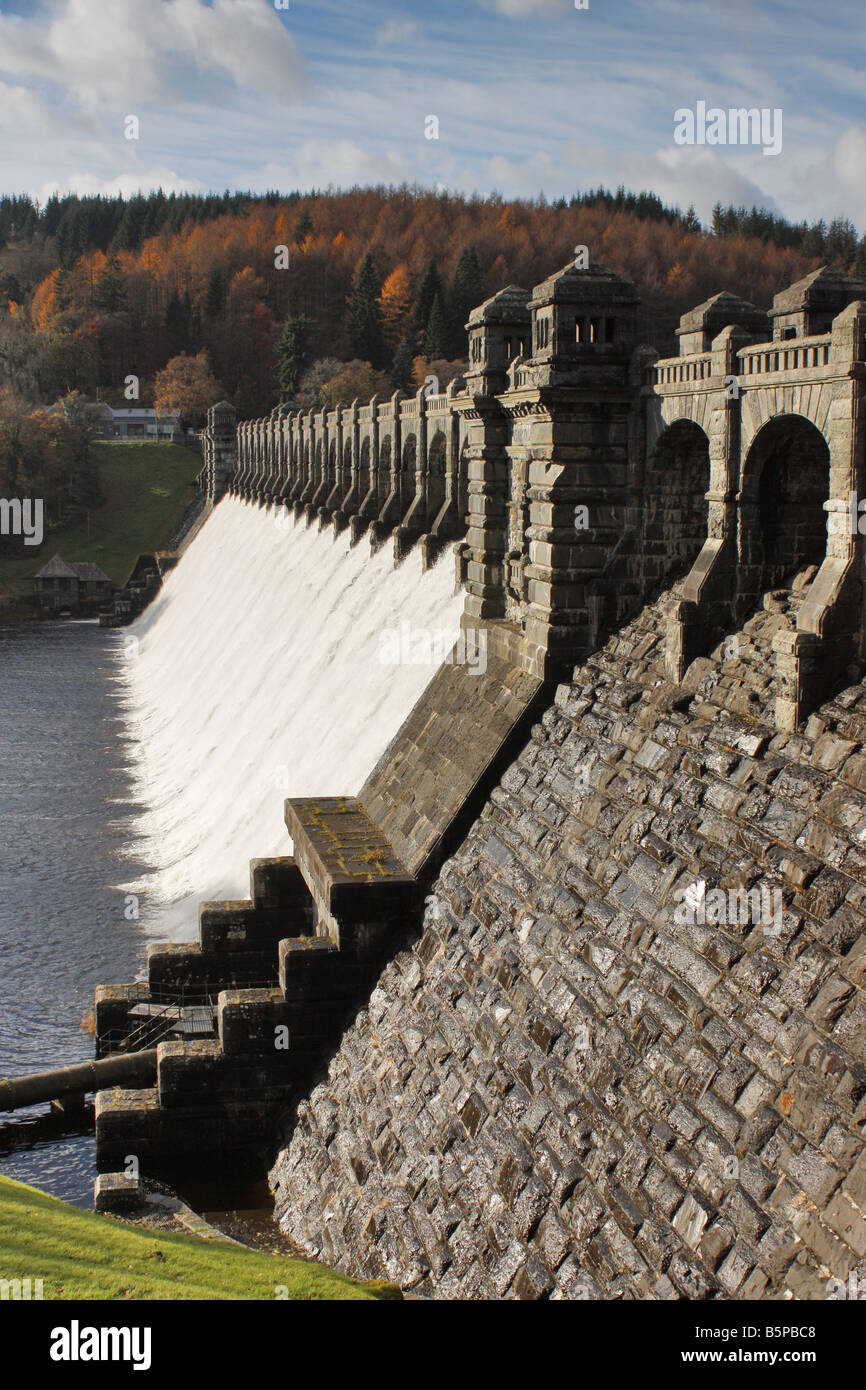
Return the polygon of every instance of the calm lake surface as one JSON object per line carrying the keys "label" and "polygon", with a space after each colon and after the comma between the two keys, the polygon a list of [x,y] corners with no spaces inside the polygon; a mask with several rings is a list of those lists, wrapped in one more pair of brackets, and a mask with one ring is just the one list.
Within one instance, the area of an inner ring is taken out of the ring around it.
{"label": "calm lake surface", "polygon": [[[92,1059],[93,1041],[80,1022],[92,1005],[95,984],[131,981],[142,971],[146,941],[138,922],[125,919],[125,895],[117,885],[146,871],[136,855],[129,779],[125,770],[125,735],[112,683],[120,658],[122,634],[90,623],[66,622],[0,627],[0,1076],[14,1076]],[[46,1136],[46,1106],[0,1116],[0,1172],[85,1207],[91,1205],[95,1173],[92,1125],[76,1135]]]}

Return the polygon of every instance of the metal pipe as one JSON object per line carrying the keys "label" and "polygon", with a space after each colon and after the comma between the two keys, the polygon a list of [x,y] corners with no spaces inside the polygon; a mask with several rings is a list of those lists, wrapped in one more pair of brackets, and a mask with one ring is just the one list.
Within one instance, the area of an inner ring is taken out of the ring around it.
{"label": "metal pipe", "polygon": [[114,1056],[52,1071],[33,1074],[11,1079],[0,1079],[0,1111],[7,1111],[71,1095],[79,1095],[123,1085],[142,1087],[153,1085],[157,1076],[157,1050],[153,1049],[121,1056]]}

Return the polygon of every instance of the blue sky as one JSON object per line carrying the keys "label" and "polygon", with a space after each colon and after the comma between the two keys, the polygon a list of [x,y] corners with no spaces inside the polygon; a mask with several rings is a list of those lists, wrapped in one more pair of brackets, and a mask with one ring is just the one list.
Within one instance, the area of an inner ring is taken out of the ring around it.
{"label": "blue sky", "polygon": [[[652,189],[669,202],[695,206],[705,220],[714,202],[757,203],[794,218],[848,216],[866,231],[866,15],[862,0],[589,0],[589,9],[576,10],[574,0],[440,0],[429,4],[382,0],[290,0],[287,10],[261,0],[0,0],[0,186],[4,192],[121,191],[144,189],[302,188],[414,182],[467,192],[553,198],[599,184]],[[673,139],[675,110],[708,106],[782,109],[783,143],[776,157],[750,146],[678,146]],[[124,139],[124,119],[139,117],[139,140]],[[439,139],[425,139],[425,119],[438,117]]]}

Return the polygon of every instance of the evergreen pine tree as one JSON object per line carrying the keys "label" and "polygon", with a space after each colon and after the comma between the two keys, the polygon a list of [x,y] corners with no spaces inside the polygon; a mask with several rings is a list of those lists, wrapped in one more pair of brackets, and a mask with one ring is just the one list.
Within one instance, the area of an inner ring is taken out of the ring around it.
{"label": "evergreen pine tree", "polygon": [[462,250],[456,266],[450,301],[450,355],[454,358],[465,358],[467,351],[466,325],[471,311],[483,301],[484,295],[481,270],[475,246],[471,245]]}
{"label": "evergreen pine tree", "polygon": [[113,256],[107,260],[94,289],[93,299],[96,307],[108,313],[117,312],[123,308],[126,300],[126,291],[118,258]]}
{"label": "evergreen pine tree", "polygon": [[358,272],[350,300],[348,329],[351,346],[356,357],[369,362],[375,367],[381,368],[386,362],[383,339],[380,308],[378,302],[380,286],[371,254],[367,253]]}
{"label": "evergreen pine tree", "polygon": [[433,302],[423,342],[423,352],[425,359],[429,362],[445,357],[448,349],[448,327],[442,301],[441,295],[437,294]]}
{"label": "evergreen pine tree", "polygon": [[296,245],[300,246],[313,229],[313,224],[312,219],[308,210],[304,209],[297,222],[294,229],[293,238]]}
{"label": "evergreen pine tree", "polygon": [[224,308],[226,293],[225,277],[222,268],[219,264],[215,264],[211,270],[208,281],[205,299],[205,312],[208,318],[215,319],[220,316]]}
{"label": "evergreen pine tree", "polygon": [[308,343],[310,323],[304,315],[295,314],[290,311],[286,317],[277,346],[276,374],[280,390],[281,401],[287,401],[295,394],[301,377],[309,362],[309,347]]}
{"label": "evergreen pine tree", "polygon": [[697,233],[702,230],[700,220],[698,219],[694,205],[691,205],[682,220],[683,231],[690,234]]}
{"label": "evergreen pine tree", "polygon": [[398,344],[391,370],[391,379],[395,390],[402,390],[408,394],[412,393],[414,385],[412,371],[413,358],[411,345],[408,339],[403,336]]}
{"label": "evergreen pine tree", "polygon": [[416,340],[422,345],[424,339],[433,305],[437,295],[444,303],[444,295],[440,278],[435,260],[431,259],[428,264],[419,292],[415,315]]}
{"label": "evergreen pine tree", "polygon": [[810,258],[815,257],[823,257],[825,253],[826,225],[822,220],[809,227],[803,236],[800,248],[802,254]]}
{"label": "evergreen pine tree", "polygon": [[190,307],[188,295],[181,299],[176,290],[168,304],[165,317],[165,324],[169,342],[169,355],[173,356],[185,352],[189,344],[190,314]]}
{"label": "evergreen pine tree", "polygon": [[866,234],[859,241],[856,252],[854,262],[854,273],[857,278],[862,281],[866,281]]}

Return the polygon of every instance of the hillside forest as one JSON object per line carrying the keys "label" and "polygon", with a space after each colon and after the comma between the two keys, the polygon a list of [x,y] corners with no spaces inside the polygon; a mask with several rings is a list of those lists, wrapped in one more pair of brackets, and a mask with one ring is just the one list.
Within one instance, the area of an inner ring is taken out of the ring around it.
{"label": "hillside forest", "polygon": [[53,197],[41,206],[26,196],[0,198],[0,493],[9,496],[40,485],[52,511],[83,505],[90,499],[80,405],[86,400],[181,409],[188,424],[200,426],[210,403],[227,396],[243,418],[267,412],[281,399],[316,408],[401,389],[414,392],[431,371],[445,384],[466,365],[466,318],[475,305],[510,282],[530,288],[573,258],[575,245],[587,245],[591,258],[634,281],[642,299],[641,337],[664,353],[675,352],[674,329],[682,313],[723,288],[768,308],[775,292],[827,261],[866,279],[866,241],[846,219],[798,226],[765,211],[715,207],[711,227],[703,228],[694,212],[668,208],[653,194],[598,190],[553,202],[464,196],[406,187],[287,194],[167,195],[161,192],[133,197]]}

